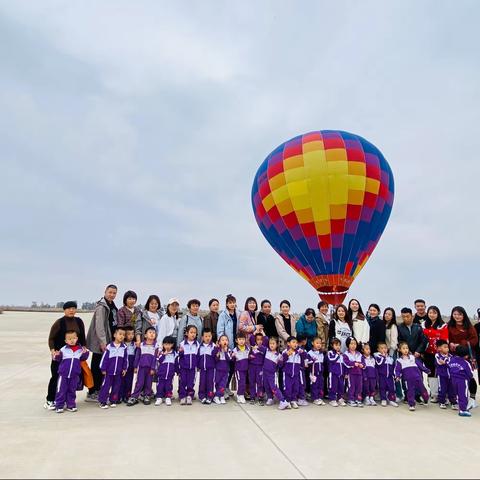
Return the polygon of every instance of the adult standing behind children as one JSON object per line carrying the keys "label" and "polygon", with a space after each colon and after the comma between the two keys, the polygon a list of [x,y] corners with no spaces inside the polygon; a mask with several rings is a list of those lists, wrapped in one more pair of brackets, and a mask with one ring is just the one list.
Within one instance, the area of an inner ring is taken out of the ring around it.
{"label": "adult standing behind children", "polygon": [[[462,346],[467,347],[471,363],[474,358],[473,353],[479,341],[477,333],[470,320],[464,308],[460,306],[457,306],[452,309],[450,320],[448,324],[449,340],[449,345],[451,353],[455,355],[457,347]],[[474,377],[469,382],[470,397],[471,397],[469,408],[477,405],[475,400],[477,389],[477,384]]]}
{"label": "adult standing behind children", "polygon": [[148,298],[141,316],[136,322],[135,331],[136,345],[138,349],[141,345],[142,341],[144,340],[145,334],[147,329],[153,327],[156,331],[161,318],[164,314],[159,297],[156,295],[150,295]]}
{"label": "adult standing behind children", "polygon": [[212,334],[212,340],[215,344],[217,341],[217,327],[219,315],[219,300],[215,298],[210,299],[208,304],[209,306],[209,313],[203,317],[203,325],[204,329],[207,328],[211,330]]}
{"label": "adult standing behind children", "polygon": [[326,349],[328,346],[330,317],[329,312],[329,307],[328,303],[324,301],[320,301],[317,306],[318,312],[316,316],[317,328],[317,336],[321,339]]}
{"label": "adult standing behind children", "polygon": [[415,323],[420,324],[424,329],[424,324],[427,319],[428,319],[428,315],[426,309],[426,304],[425,300],[421,299],[417,299],[414,303],[415,308],[416,312],[413,319],[413,323]]}
{"label": "adult standing behind children", "polygon": [[141,309],[136,305],[137,299],[137,295],[133,290],[128,290],[123,297],[123,306],[119,309],[118,314],[117,322],[119,327],[132,326],[134,329],[138,319],[141,317]]}
{"label": "adult standing behind children", "polygon": [[180,319],[177,336],[177,346],[185,339],[186,331],[187,327],[191,326],[195,326],[197,330],[197,341],[200,342],[202,338],[203,332],[203,320],[198,313],[200,308],[201,302],[197,299],[192,299],[187,302],[187,307],[189,311]]}
{"label": "adult standing behind children", "polygon": [[403,323],[398,326],[398,342],[407,342],[410,352],[417,358],[421,357],[427,346],[428,340],[424,334],[421,326],[417,323],[413,323],[413,317],[412,310],[405,306],[401,311],[401,315]]}
{"label": "adult standing behind children", "polygon": [[342,354],[347,351],[346,340],[353,335],[353,324],[348,312],[347,306],[340,304],[336,308],[333,318],[329,326],[329,338],[332,339],[336,338],[340,340],[341,344],[340,350]]}
{"label": "adult standing behind children", "polygon": [[296,335],[303,335],[307,338],[306,350],[309,351],[312,349],[312,344],[313,340],[317,335],[317,325],[315,319],[315,310],[312,308],[307,308],[304,314],[302,314],[295,324]]}
{"label": "adult standing behind children", "polygon": [[276,327],[279,337],[279,348],[281,353],[285,347],[289,337],[296,337],[295,320],[290,313],[291,305],[288,300],[283,300],[280,304],[280,313],[275,317],[275,321]]}
{"label": "adult standing behind children", "polygon": [[167,337],[177,338],[179,323],[179,316],[180,318],[179,307],[180,303],[178,298],[172,298],[168,300],[165,314],[161,318],[157,325],[156,332],[157,330],[157,343],[160,347],[163,343],[163,340]]}
{"label": "adult standing behind children", "polygon": [[258,313],[257,320],[258,325],[262,325],[265,335],[269,338],[278,338],[278,334],[275,323],[275,317],[271,313],[272,307],[271,302],[267,299],[261,301],[261,311]]}
{"label": "adult standing behind children", "polygon": [[57,387],[59,362],[55,361],[55,357],[65,344],[65,335],[67,331],[73,331],[77,333],[79,343],[83,346],[86,346],[85,329],[84,324],[81,318],[76,317],[77,305],[76,301],[68,301],[63,304],[64,316],[54,322],[50,330],[48,341],[48,345],[52,356],[52,360],[50,368],[51,372],[51,377],[48,386],[48,391],[44,408],[51,410],[55,409],[54,403]]}
{"label": "adult standing behind children", "polygon": [[248,297],[245,302],[245,309],[240,315],[238,323],[238,332],[242,332],[246,335],[247,341],[247,345],[249,345],[249,336],[257,332],[257,326],[256,317],[258,306],[256,299],[253,297]]}
{"label": "adult standing behind children", "polygon": [[378,304],[372,304],[369,306],[367,320],[369,324],[370,329],[368,342],[371,348],[371,352],[376,352],[379,343],[385,343],[386,337],[386,327],[384,321],[379,317],[380,313],[380,308]]}
{"label": "adult standing behind children", "polygon": [[112,341],[113,336],[113,332],[117,326],[117,308],[114,302],[118,290],[115,285],[111,284],[106,287],[103,298],[97,302],[93,315],[87,335],[87,348],[92,352],[91,367],[94,382],[94,386],[89,391],[86,400],[96,402],[103,380],[103,376],[100,369],[100,362],[107,345]]}
{"label": "adult standing behind children", "polygon": [[366,318],[360,303],[357,299],[351,299],[348,305],[348,311],[349,315],[352,320],[353,330],[353,335],[356,340],[360,343],[360,351],[361,349],[361,345],[369,342],[370,336],[370,325]]}

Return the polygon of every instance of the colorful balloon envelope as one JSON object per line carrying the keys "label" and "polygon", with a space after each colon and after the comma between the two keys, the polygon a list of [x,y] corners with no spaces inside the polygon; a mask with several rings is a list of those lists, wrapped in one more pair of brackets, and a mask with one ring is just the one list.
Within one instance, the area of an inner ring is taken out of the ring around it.
{"label": "colorful balloon envelope", "polygon": [[253,183],[252,200],[254,214],[261,231],[269,243],[284,260],[317,290],[322,299],[333,305],[342,303],[353,281],[369,259],[379,240],[389,219],[394,199],[394,181],[391,168],[378,148],[360,136],[342,131],[321,130],[298,136],[282,144],[270,153],[258,169]]}

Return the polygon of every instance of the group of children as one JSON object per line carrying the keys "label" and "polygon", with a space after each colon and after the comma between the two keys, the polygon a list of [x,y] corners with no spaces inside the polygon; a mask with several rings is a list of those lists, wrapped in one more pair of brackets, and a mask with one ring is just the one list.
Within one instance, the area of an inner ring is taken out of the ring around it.
{"label": "group of children", "polygon": [[[379,343],[374,354],[368,344],[360,345],[354,337],[347,338],[347,352],[341,353],[341,340],[334,338],[331,342],[331,349],[326,353],[321,338],[313,338],[311,350],[306,352],[303,338],[289,337],[284,351],[280,353],[278,340],[259,333],[248,336],[238,333],[235,348],[230,351],[228,337],[223,335],[214,343],[211,329],[205,328],[200,343],[197,339],[197,328],[192,325],[186,328],[184,339],[175,350],[175,339],[169,336],[157,342],[156,331],[153,327],[147,328],[143,342],[139,345],[135,342],[133,326],[120,327],[115,330],[112,342],[106,347],[100,366],[104,379],[98,398],[100,409],[115,408],[121,401],[130,407],[142,401],[147,406],[151,401],[153,380],[157,382],[155,406],[172,404],[174,376],[178,374],[178,394],[181,405],[191,405],[195,395],[196,376],[199,371],[198,398],[202,404],[226,404],[227,388],[234,373],[237,385],[237,401],[243,405],[248,384],[251,403],[273,405],[276,398],[280,411],[307,405],[307,390],[314,405],[324,405],[324,393],[332,407],[345,406],[358,407],[378,405],[374,397],[378,394],[382,405],[397,407],[395,382],[401,380],[411,412],[415,410],[416,396],[420,395],[427,404],[429,396],[423,382],[423,372],[430,373],[421,360],[410,353],[407,343],[400,341],[397,360],[389,355],[386,343]],[[450,355],[447,341],[439,340],[437,344],[436,364],[439,381],[439,407],[445,410],[448,399],[453,409],[459,409],[459,416],[472,416],[468,410],[468,383],[474,374],[467,359],[469,350],[458,347],[455,356]],[[75,396],[81,370],[80,362],[88,357],[88,351],[78,344],[77,333],[70,331],[65,336],[65,344],[55,359],[60,362],[55,408],[61,414],[66,405],[68,411],[76,411]]]}

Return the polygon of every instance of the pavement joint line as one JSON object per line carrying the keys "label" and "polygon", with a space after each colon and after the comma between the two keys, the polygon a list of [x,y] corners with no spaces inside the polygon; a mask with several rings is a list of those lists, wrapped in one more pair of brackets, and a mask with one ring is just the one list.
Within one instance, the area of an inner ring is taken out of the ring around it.
{"label": "pavement joint line", "polygon": [[268,434],[257,422],[249,412],[241,405],[237,404],[240,408],[247,416],[251,421],[263,434],[270,442],[276,449],[299,474],[300,474],[301,478],[306,479],[308,478],[295,464],[282,449]]}

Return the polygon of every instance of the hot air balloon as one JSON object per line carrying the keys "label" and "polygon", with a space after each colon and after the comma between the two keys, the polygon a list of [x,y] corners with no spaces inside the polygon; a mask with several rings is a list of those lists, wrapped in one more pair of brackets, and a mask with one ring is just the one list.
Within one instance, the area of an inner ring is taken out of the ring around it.
{"label": "hot air balloon", "polygon": [[322,130],[298,136],[282,144],[269,154],[256,173],[252,190],[252,203],[255,217],[261,231],[274,250],[296,271],[316,289],[322,299],[333,305],[342,303],[353,281],[365,265],[381,237],[390,215],[394,197],[394,181],[391,168],[378,148],[360,136],[342,131]]}

